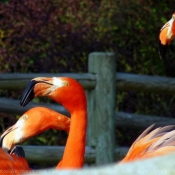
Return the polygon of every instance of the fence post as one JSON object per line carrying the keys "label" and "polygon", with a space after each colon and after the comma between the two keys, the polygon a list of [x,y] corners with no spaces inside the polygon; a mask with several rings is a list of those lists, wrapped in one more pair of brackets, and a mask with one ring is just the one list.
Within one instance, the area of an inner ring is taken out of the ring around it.
{"label": "fence post", "polygon": [[116,90],[116,58],[114,53],[108,52],[94,52],[89,54],[88,63],[88,69],[89,73],[92,73],[96,75],[96,84],[95,89],[88,92],[88,117],[89,115],[88,122],[88,134],[87,141],[89,146],[94,146],[96,149],[96,164],[99,165],[110,163],[114,161],[114,153],[115,141],[114,137],[115,121],[115,104],[116,98],[115,94]]}

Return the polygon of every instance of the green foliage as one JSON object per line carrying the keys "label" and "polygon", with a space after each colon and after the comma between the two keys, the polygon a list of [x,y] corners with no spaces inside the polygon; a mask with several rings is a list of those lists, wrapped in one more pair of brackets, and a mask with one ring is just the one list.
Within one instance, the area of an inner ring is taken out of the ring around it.
{"label": "green foliage", "polygon": [[2,3],[8,3],[8,0],[1,0]]}
{"label": "green foliage", "polygon": [[140,0],[122,1],[118,0],[114,1],[113,0],[89,1],[76,1],[42,0],[35,1],[27,0],[23,1],[19,0],[10,0],[8,4],[1,4],[0,9],[1,22],[0,39],[0,57],[1,61],[0,68],[1,72],[75,72],[76,71],[87,72],[87,57],[90,52],[95,51],[113,51],[117,53],[118,70],[122,71],[149,74],[164,74],[163,62],[159,60],[157,52],[157,40],[160,28],[171,16],[172,12],[170,8],[173,6],[172,2],[153,2],[149,0],[144,1]]}

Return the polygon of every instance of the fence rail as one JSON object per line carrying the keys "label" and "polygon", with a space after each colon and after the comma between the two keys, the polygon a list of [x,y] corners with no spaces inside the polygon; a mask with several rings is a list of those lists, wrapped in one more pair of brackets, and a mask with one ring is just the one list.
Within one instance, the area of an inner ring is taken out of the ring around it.
{"label": "fence rail", "polygon": [[[111,53],[91,53],[89,56],[89,68],[87,73],[52,74],[44,73],[46,74],[21,74],[17,73],[11,74],[0,74],[0,89],[10,89],[8,90],[24,89],[26,85],[32,78],[37,77],[69,76],[78,80],[87,92],[89,121],[87,141],[87,149],[86,158],[88,154],[93,155],[93,160],[98,164],[103,164],[114,161],[114,155],[116,155],[116,147],[114,150],[114,127],[124,127],[122,126],[130,127],[145,128],[156,122],[158,127],[171,124],[175,124],[175,119],[157,116],[151,116],[140,114],[135,114],[125,113],[121,111],[115,112],[115,94],[116,90],[120,90],[125,91],[129,90],[156,93],[166,93],[170,94],[175,93],[175,78],[170,78],[157,76],[141,75],[117,72],[116,71],[116,61],[115,54]],[[0,98],[0,111],[9,113],[20,114],[24,113],[27,110],[35,106],[46,106],[65,115],[70,115],[62,106],[50,104],[38,103],[31,103],[22,109],[19,104],[19,100]],[[38,161],[40,158],[31,159],[35,156],[34,151],[35,150],[43,149],[41,147],[24,147],[28,159]],[[50,147],[42,147],[47,150],[48,154],[52,154]],[[124,155],[123,148],[118,148],[118,152],[123,152],[119,155]],[[56,150],[59,155],[59,149],[64,149],[57,147]],[[89,149],[91,145],[97,149]],[[44,155],[42,153],[42,160],[45,160]]]}
{"label": "fence rail", "polygon": [[64,77],[68,76],[73,78],[79,81],[84,88],[88,90],[91,89],[93,89],[95,86],[95,75],[88,73],[54,73],[56,74],[48,73],[30,73],[28,74],[12,73],[3,74],[5,73],[1,74],[0,75],[0,89],[4,90],[8,89],[10,90],[23,89],[25,88],[27,83],[32,79],[36,77],[52,77],[59,76]]}
{"label": "fence rail", "polygon": [[[126,90],[138,91],[156,93],[170,94],[175,93],[175,78],[171,78],[158,76],[142,75],[127,73],[118,72],[115,74],[116,82],[116,86],[118,90],[128,91]],[[84,73],[78,74],[80,73],[54,73],[56,74],[48,73],[31,73],[27,74],[13,73],[8,73],[6,74],[0,74],[0,89],[4,90],[8,89],[10,90],[23,89],[25,88],[27,83],[33,78],[38,77],[45,77],[64,76],[68,76],[78,80],[85,89],[88,90],[94,89],[96,84],[96,78],[95,74],[89,73]]]}
{"label": "fence rail", "polygon": [[[63,146],[35,146],[29,145],[31,146],[22,146],[25,152],[26,157],[29,162],[32,163],[42,162],[47,163],[52,162],[56,164],[61,160],[63,153],[65,147]],[[87,146],[86,147],[85,158],[85,162],[89,164],[94,164],[95,162],[96,156],[96,152],[95,148],[94,148]],[[115,148],[115,161],[121,160],[124,156],[127,153],[128,149],[127,147],[118,147],[120,148]]]}
{"label": "fence rail", "polygon": [[[120,111],[116,111],[115,114],[115,123],[116,127],[120,128],[124,127],[131,128],[135,128],[142,129],[146,128],[151,125],[155,123],[157,127],[162,126],[168,125],[175,124],[175,119],[173,118],[169,118],[162,116],[154,116],[139,114],[128,113]],[[0,98],[0,111],[3,112],[13,114],[17,114],[22,115],[23,113],[31,108],[38,106],[48,107],[49,108],[65,115],[70,116],[69,112],[63,107],[60,105],[51,104],[41,103],[30,102],[28,105],[22,108],[19,104],[20,104],[20,101],[19,100],[4,98]]]}

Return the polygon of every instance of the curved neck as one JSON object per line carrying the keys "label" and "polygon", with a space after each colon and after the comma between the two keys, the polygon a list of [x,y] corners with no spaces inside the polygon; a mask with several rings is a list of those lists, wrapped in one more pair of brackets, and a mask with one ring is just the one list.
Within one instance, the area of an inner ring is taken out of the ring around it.
{"label": "curved neck", "polygon": [[86,135],[87,117],[87,111],[85,110],[80,110],[78,111],[74,111],[71,115],[71,119],[70,130],[66,145],[62,160],[57,166],[56,169],[65,168],[79,168],[83,167],[84,163],[85,146],[86,140]]}
{"label": "curved neck", "polygon": [[[67,117],[61,114],[51,110],[47,111],[46,110],[44,111],[40,111],[43,112],[38,114],[38,115],[40,114],[37,119],[38,125],[37,124],[33,126],[30,127],[30,133],[27,129],[26,131],[31,134],[30,137],[34,136],[42,132],[52,128],[53,129],[59,130],[63,130],[67,132],[69,132],[70,118]],[[24,134],[27,135],[27,133]],[[32,119],[31,122],[33,121]],[[42,122],[42,126],[41,124]]]}

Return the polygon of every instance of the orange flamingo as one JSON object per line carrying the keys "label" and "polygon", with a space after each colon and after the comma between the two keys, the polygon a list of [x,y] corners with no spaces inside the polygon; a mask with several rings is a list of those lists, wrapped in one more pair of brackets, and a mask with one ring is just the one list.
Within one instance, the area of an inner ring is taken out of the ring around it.
{"label": "orange flamingo", "polygon": [[[0,148],[0,174],[4,172],[6,174],[21,174],[26,173],[31,171],[31,170],[27,162],[23,157],[19,157],[15,155],[13,150],[14,150],[16,144],[20,143],[27,139],[40,133],[51,128],[58,130],[64,130],[68,133],[69,132],[70,122],[70,118],[67,117],[50,109],[43,107],[36,107],[31,109],[24,113],[14,125],[5,131],[1,137],[1,144],[3,149]],[[8,153],[4,152],[7,151]],[[49,119],[51,118],[52,120]]]}
{"label": "orange flamingo", "polygon": [[[84,160],[85,142],[86,131],[87,119],[87,114],[86,97],[83,89],[79,83],[75,80],[71,78],[65,77],[56,77],[50,78],[44,77],[40,77],[34,79],[29,83],[24,92],[21,99],[21,105],[25,106],[29,101],[38,96],[47,96],[59,103],[63,105],[71,114],[71,120],[69,136],[67,141],[65,150],[62,161],[58,164],[57,168],[82,168]],[[143,159],[166,154],[175,151],[175,135],[174,137],[175,131],[172,126],[160,127],[152,131],[153,125],[152,125],[143,132],[136,140],[132,145],[128,153],[121,163],[127,162],[139,159]]]}
{"label": "orange flamingo", "polygon": [[29,101],[35,97],[40,96],[47,96],[59,103],[61,104],[70,112],[71,116],[71,121],[69,134],[64,152],[62,160],[57,166],[56,169],[63,168],[81,168],[84,164],[85,145],[86,137],[87,115],[87,111],[86,96],[84,90],[80,84],[75,80],[70,78],[65,78],[67,77],[61,78],[62,77],[58,78],[35,78],[24,92],[21,102],[22,106],[26,105]]}
{"label": "orange flamingo", "polygon": [[175,37],[175,13],[173,13],[172,18],[161,28],[159,36],[159,52],[160,58],[164,59],[168,46]]}

